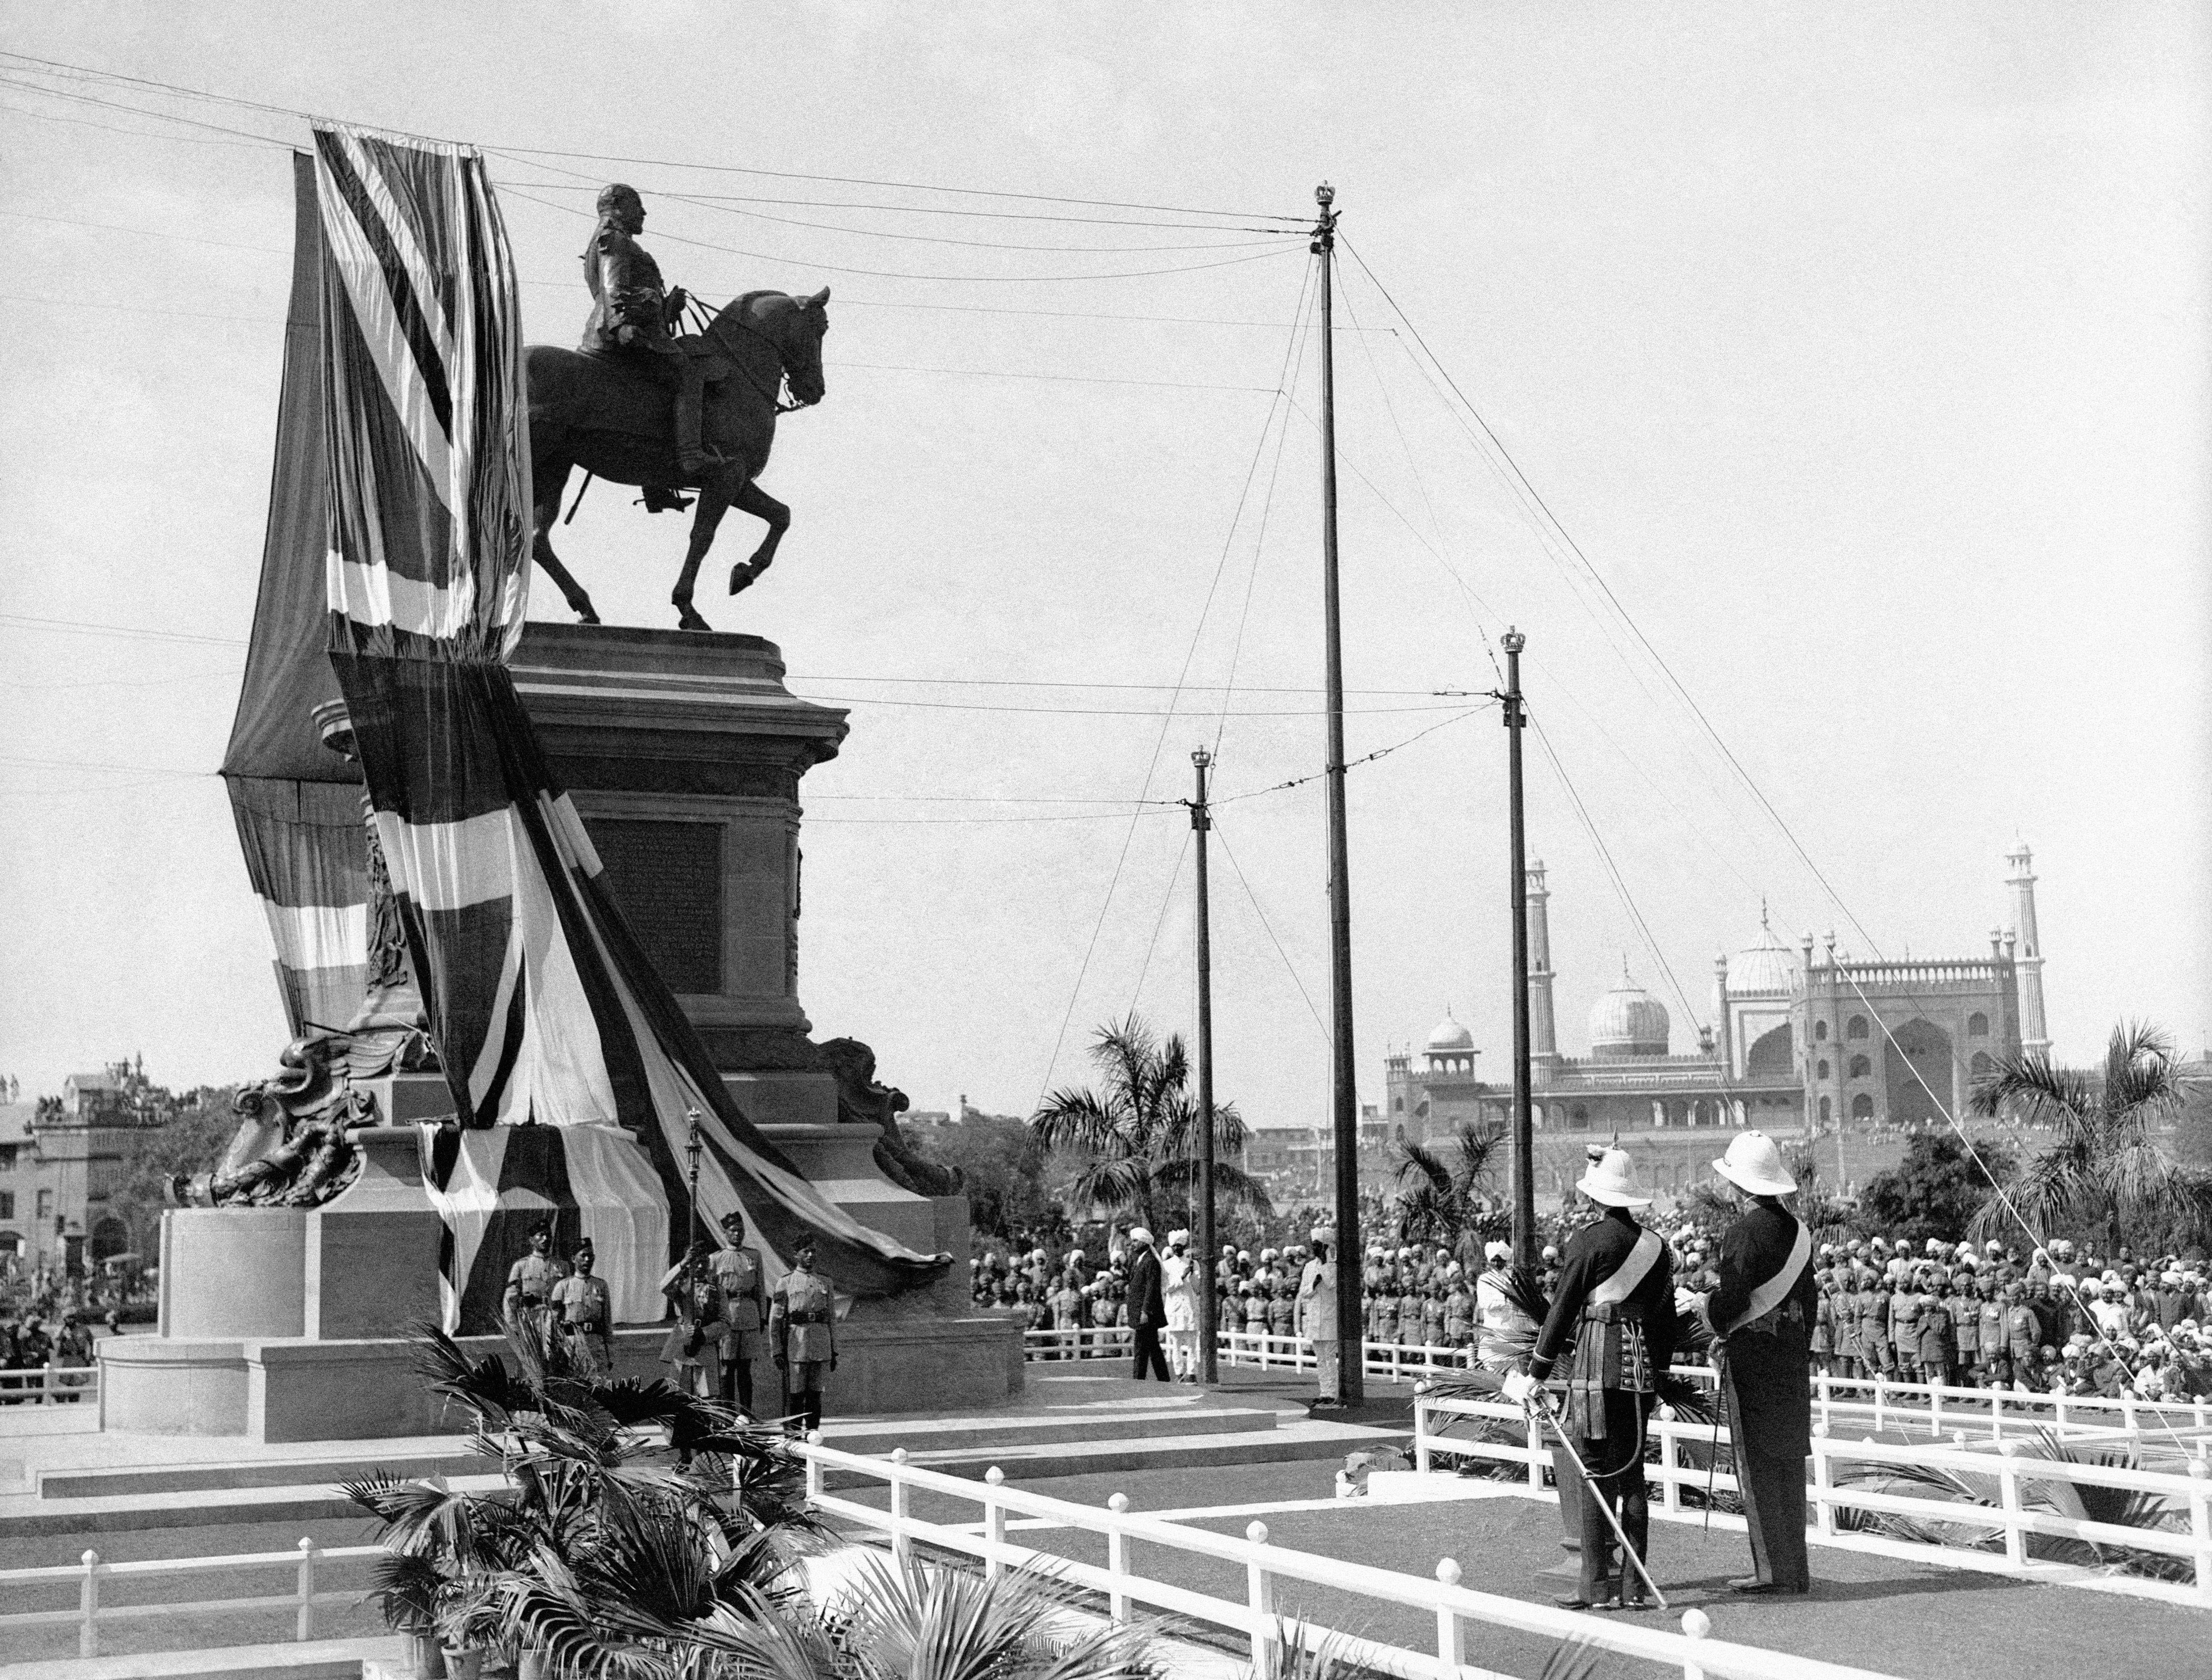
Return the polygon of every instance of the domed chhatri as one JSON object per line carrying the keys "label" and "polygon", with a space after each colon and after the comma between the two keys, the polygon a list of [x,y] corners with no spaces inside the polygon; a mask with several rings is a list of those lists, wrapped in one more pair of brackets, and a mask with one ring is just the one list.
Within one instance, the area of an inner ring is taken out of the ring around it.
{"label": "domed chhatri", "polygon": [[1454,1020],[1448,1009],[1446,1019],[1432,1029],[1425,1042],[1425,1050],[1431,1053],[1468,1051],[1474,1048],[1474,1042],[1471,1030]]}
{"label": "domed chhatri", "polygon": [[1596,1057],[1665,1056],[1668,1052],[1670,1026],[1668,1013],[1660,1001],[1636,985],[1629,977],[1625,959],[1621,980],[1594,1006],[1589,1024],[1592,1055]]}
{"label": "domed chhatri", "polygon": [[1803,979],[1800,961],[1772,932],[1765,910],[1762,904],[1761,932],[1756,944],[1737,953],[1729,965],[1729,989],[1734,995],[1765,994],[1794,996],[1802,993]]}

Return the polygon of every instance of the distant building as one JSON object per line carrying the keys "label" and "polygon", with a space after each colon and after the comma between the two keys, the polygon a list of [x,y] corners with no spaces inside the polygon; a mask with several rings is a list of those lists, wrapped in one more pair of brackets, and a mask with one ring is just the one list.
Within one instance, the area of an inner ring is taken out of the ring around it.
{"label": "distant building", "polygon": [[142,1060],[113,1063],[100,1072],[70,1074],[59,1097],[0,1105],[0,1267],[26,1271],[46,1268],[76,1274],[133,1245],[129,1225],[108,1209],[126,1170],[132,1135],[167,1122],[169,1095],[145,1080]]}
{"label": "distant building", "polygon": [[[1912,1125],[1964,1111],[1978,1079],[2025,1050],[2047,1050],[2031,853],[2024,843],[2008,854],[2011,924],[1991,931],[1989,957],[1862,962],[1808,934],[1794,953],[1762,917],[1759,937],[1748,948],[1715,959],[1711,1026],[1700,1028],[1695,1050],[1674,1053],[1670,1012],[1627,972],[1591,1008],[1587,1056],[1565,1056],[1557,1044],[1546,869],[1540,861],[1528,868],[1532,1111],[1536,1126],[1547,1130],[1616,1132],[1753,1125],[1769,1131],[1828,1130],[1846,1121],[1880,1126]],[[1472,1033],[1448,1015],[1416,1053],[1407,1047],[1385,1056],[1388,1120],[1392,1135],[1422,1140],[1447,1135],[1479,1120],[1510,1118],[1511,1087],[1478,1079]]]}

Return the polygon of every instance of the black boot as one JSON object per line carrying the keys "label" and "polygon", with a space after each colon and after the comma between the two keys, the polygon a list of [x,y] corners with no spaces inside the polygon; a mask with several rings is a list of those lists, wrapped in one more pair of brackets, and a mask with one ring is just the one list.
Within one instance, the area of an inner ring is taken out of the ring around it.
{"label": "black boot", "polygon": [[641,487],[641,499],[648,513],[686,510],[692,505],[690,501],[682,496],[673,489],[666,486],[647,484]]}

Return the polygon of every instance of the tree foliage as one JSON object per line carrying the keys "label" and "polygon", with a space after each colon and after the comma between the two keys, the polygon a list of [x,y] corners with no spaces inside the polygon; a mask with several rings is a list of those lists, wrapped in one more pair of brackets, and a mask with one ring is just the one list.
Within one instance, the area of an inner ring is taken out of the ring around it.
{"label": "tree foliage", "polygon": [[1504,1123],[1491,1119],[1456,1131],[1449,1146],[1433,1150],[1422,1142],[1401,1140],[1396,1143],[1395,1180],[1403,1188],[1398,1196],[1400,1242],[1431,1242],[1455,1248],[1465,1236],[1483,1234],[1488,1207],[1487,1192],[1502,1165],[1510,1132]]}
{"label": "tree foliage", "polygon": [[150,1259],[157,1244],[160,1216],[167,1203],[166,1187],[172,1174],[190,1175],[215,1168],[240,1129],[240,1120],[231,1106],[238,1087],[200,1087],[185,1095],[165,1123],[130,1133],[120,1177],[104,1211],[126,1221],[133,1249]]}
{"label": "tree foliage", "polygon": [[[2039,1237],[2094,1230],[2111,1250],[2125,1244],[2153,1248],[2212,1239],[2212,1172],[2177,1159],[2161,1141],[2160,1128],[2181,1111],[2185,1099],[2169,1039],[2148,1024],[2125,1023],[2113,1028],[2102,1068],[2094,1073],[2059,1068],[2039,1052],[2003,1062],[1976,1088],[1974,1110],[2051,1129],[2054,1142],[2027,1163],[2010,1192],[2013,1204]],[[1980,1207],[1974,1227],[1979,1234],[2004,1235],[2017,1230],[2011,1211],[1992,1195]]]}
{"label": "tree foliage", "polygon": [[956,1123],[928,1128],[902,1127],[911,1149],[926,1160],[961,1170],[969,1202],[971,1225],[978,1233],[1000,1238],[1061,1224],[1059,1208],[1046,1184],[1047,1148],[1036,1133],[1020,1119],[969,1111]]}
{"label": "tree foliage", "polygon": [[1915,1134],[1909,1140],[1899,1166],[1873,1177],[1862,1192],[1857,1225],[1867,1233],[1903,1239],[1917,1247],[1931,1238],[1954,1242],[1991,1197],[1991,1172],[2003,1183],[2013,1174],[2014,1159],[2003,1144],[1978,1141],[1974,1147],[1990,1171],[1986,1173],[1954,1135],[1947,1131]]}
{"label": "tree foliage", "polygon": [[[1192,1219],[1199,1179],[1200,1110],[1189,1089],[1190,1067],[1182,1038],[1172,1033],[1164,1042],[1134,1013],[1097,1030],[1090,1054],[1103,1079],[1095,1091],[1066,1087],[1053,1092],[1028,1123],[1045,1146],[1073,1151],[1081,1160],[1071,1192],[1077,1201],[1134,1214],[1155,1231],[1170,1212],[1181,1220]],[[1211,1119],[1214,1155],[1212,1183],[1216,1199],[1266,1212],[1272,1205],[1263,1185],[1238,1166],[1247,1130],[1234,1105],[1216,1102]]]}

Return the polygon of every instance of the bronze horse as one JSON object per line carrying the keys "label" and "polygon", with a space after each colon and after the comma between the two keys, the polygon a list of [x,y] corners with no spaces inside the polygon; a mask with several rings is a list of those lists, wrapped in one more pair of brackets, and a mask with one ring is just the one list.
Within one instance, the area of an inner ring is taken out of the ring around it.
{"label": "bronze horse", "polygon": [[672,596],[683,629],[712,629],[692,606],[694,581],[725,512],[732,506],[763,520],[769,531],[750,557],[732,568],[730,593],[745,588],[769,565],[789,521],[789,510],[757,484],[773,446],[781,387],[787,380],[796,408],[818,403],[826,393],[820,348],[828,327],[828,289],[805,299],[769,290],[745,293],[713,318],[703,343],[725,366],[724,375],[708,387],[702,416],[702,442],[720,461],[692,481],[677,466],[670,391],[645,371],[614,358],[535,344],[526,352],[535,505],[533,555],[584,624],[599,623],[588,595],[556,557],[550,539],[572,467],[618,484],[696,489],[698,493],[685,561]]}

